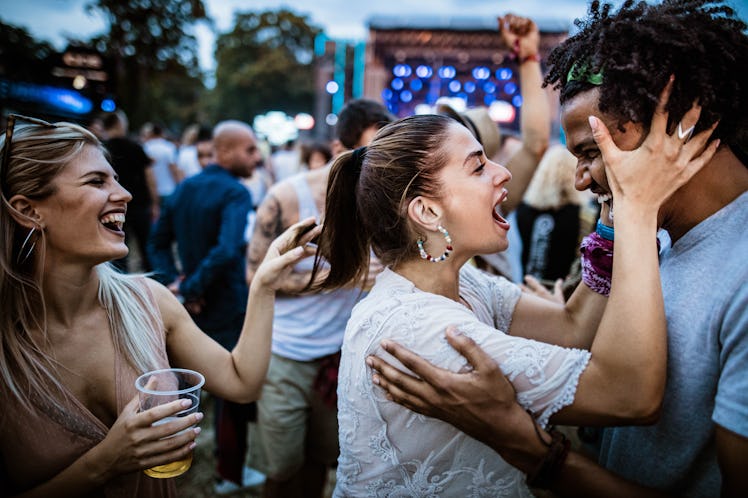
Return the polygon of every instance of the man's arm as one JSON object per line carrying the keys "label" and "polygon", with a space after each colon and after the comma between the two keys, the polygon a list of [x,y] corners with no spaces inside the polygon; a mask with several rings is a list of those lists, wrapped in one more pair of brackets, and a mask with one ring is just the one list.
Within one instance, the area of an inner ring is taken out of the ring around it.
{"label": "man's arm", "polygon": [[717,424],[715,429],[716,437],[717,454],[722,477],[722,497],[743,497],[748,489],[748,439],[726,429]]}
{"label": "man's arm", "polygon": [[[493,359],[470,338],[450,328],[447,332],[447,341],[472,365],[472,370],[457,373],[436,367],[400,345],[391,341],[382,342],[383,348],[417,376],[408,375],[375,356],[367,357],[367,364],[374,369],[373,382],[382,388],[389,399],[419,413],[445,421],[492,448],[508,462],[529,475],[547,455],[550,435],[536,426],[534,421],[516,401],[516,393]],[[570,452],[550,488],[556,495],[575,497],[629,497],[633,496],[652,497],[667,496],[655,490],[648,489],[614,475],[579,453]]]}
{"label": "man's arm", "polygon": [[147,245],[148,257],[154,272],[153,278],[164,285],[168,285],[175,281],[179,274],[175,264],[172,249],[172,243],[175,239],[172,215],[172,208],[167,201],[150,233]]}
{"label": "man's arm", "polygon": [[[247,260],[246,279],[250,285],[259,266],[263,260],[272,242],[289,226],[298,220],[292,219],[289,207],[291,192],[287,185],[282,184],[273,188],[266,196],[258,208],[254,228],[247,251]],[[303,290],[307,285],[311,277],[311,272],[299,272],[293,271],[283,278],[277,292],[281,294],[295,294]]]}

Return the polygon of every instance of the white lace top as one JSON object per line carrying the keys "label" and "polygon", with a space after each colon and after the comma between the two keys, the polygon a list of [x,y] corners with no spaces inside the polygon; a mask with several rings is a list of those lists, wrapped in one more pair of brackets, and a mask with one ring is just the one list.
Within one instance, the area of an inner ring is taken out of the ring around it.
{"label": "white lace top", "polygon": [[507,335],[503,331],[509,328],[513,311],[522,291],[506,279],[486,275],[468,264],[461,270],[460,293],[474,311],[450,299],[419,290],[407,279],[387,268],[379,275],[371,293],[355,307],[345,333],[338,384],[338,410],[340,449],[335,497],[431,497],[472,497],[531,496],[522,473],[502,460],[493,450],[442,421],[420,415],[387,400],[382,390],[371,382],[372,370],[365,365],[366,355],[376,354],[405,370],[403,366],[379,346],[383,339],[391,338],[439,366],[458,372],[467,362],[451,348],[444,338],[445,327],[453,323],[496,359],[516,390],[519,403],[536,414],[541,425],[545,425],[552,414],[573,402],[579,376],[589,361],[589,351],[568,349]]}

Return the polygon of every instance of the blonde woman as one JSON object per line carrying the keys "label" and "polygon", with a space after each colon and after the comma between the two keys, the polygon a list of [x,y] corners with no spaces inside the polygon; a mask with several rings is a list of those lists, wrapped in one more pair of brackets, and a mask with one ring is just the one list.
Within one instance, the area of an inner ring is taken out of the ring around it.
{"label": "blonde woman", "polygon": [[51,124],[31,118],[10,115],[3,139],[0,169],[0,296],[0,371],[3,406],[0,412],[0,469],[6,494],[28,497],[84,496],[151,497],[175,496],[174,480],[147,478],[141,470],[179,459],[192,451],[200,428],[180,432],[201,420],[200,413],[154,427],[151,423],[183,409],[173,403],[139,413],[134,379],[146,370],[170,366],[199,370],[206,377],[205,388],[217,396],[239,402],[256,400],[268,364],[274,296],[277,280],[310,251],[299,247],[291,249],[291,239],[313,220],[297,223],[273,243],[253,282],[247,304],[247,318],[237,346],[230,353],[200,331],[170,291],[147,277],[119,274],[108,263],[127,254],[123,230],[130,193],[120,186],[98,139],[82,127],[68,123]]}

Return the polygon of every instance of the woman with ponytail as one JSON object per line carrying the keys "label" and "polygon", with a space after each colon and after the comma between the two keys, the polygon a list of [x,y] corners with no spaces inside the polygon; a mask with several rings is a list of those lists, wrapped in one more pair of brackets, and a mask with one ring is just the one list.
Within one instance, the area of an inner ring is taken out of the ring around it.
{"label": "woman with ponytail", "polygon": [[[329,182],[324,226],[319,238],[319,256],[331,265],[318,287],[332,290],[365,277],[370,248],[385,267],[368,295],[354,309],[346,329],[342,352],[338,393],[340,448],[335,496],[530,496],[529,486],[541,484],[555,472],[567,453],[569,444],[558,435],[548,442],[538,428],[538,435],[549,448],[548,458],[528,479],[487,446],[446,423],[417,414],[392,401],[375,383],[366,357],[376,355],[395,362],[386,350],[394,340],[442,368],[457,371],[469,365],[443,338],[449,324],[476,341],[497,362],[516,390],[518,401],[541,428],[550,423],[644,423],[657,414],[664,387],[666,357],[665,328],[654,233],[659,205],[715,153],[714,143],[705,148],[710,130],[691,138],[695,145],[686,149],[675,133],[669,135],[659,114],[647,139],[653,143],[631,152],[615,151],[606,162],[616,195],[616,251],[609,301],[584,285],[563,305],[520,292],[519,287],[503,278],[486,275],[468,263],[473,256],[507,249],[508,222],[498,213],[512,175],[501,165],[491,161],[468,129],[450,117],[417,114],[383,127],[368,146],[340,155],[333,164]],[[689,127],[699,119],[696,108],[682,118]],[[596,137],[607,137],[607,129],[600,125]],[[665,88],[660,103],[664,108],[670,86]],[[653,175],[651,161],[664,164]]]}

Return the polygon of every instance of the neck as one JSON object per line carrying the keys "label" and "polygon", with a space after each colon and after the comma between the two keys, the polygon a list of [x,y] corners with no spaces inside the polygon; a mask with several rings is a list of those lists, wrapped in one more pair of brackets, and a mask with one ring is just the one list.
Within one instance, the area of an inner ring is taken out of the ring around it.
{"label": "neck", "polygon": [[448,260],[435,263],[418,258],[403,262],[392,270],[411,281],[420,290],[443,296],[460,303],[459,284],[459,270],[466,261],[464,258],[460,260],[450,257]]}
{"label": "neck", "polygon": [[69,265],[62,267],[49,264],[45,266],[43,289],[48,324],[60,324],[68,327],[89,311],[99,307],[98,295],[99,281],[95,268]]}
{"label": "neck", "polygon": [[742,164],[727,145],[719,149],[710,162],[686,184],[678,190],[661,210],[661,226],[667,230],[671,239],[674,243],[694,227],[733,201],[748,189],[748,168]]}

